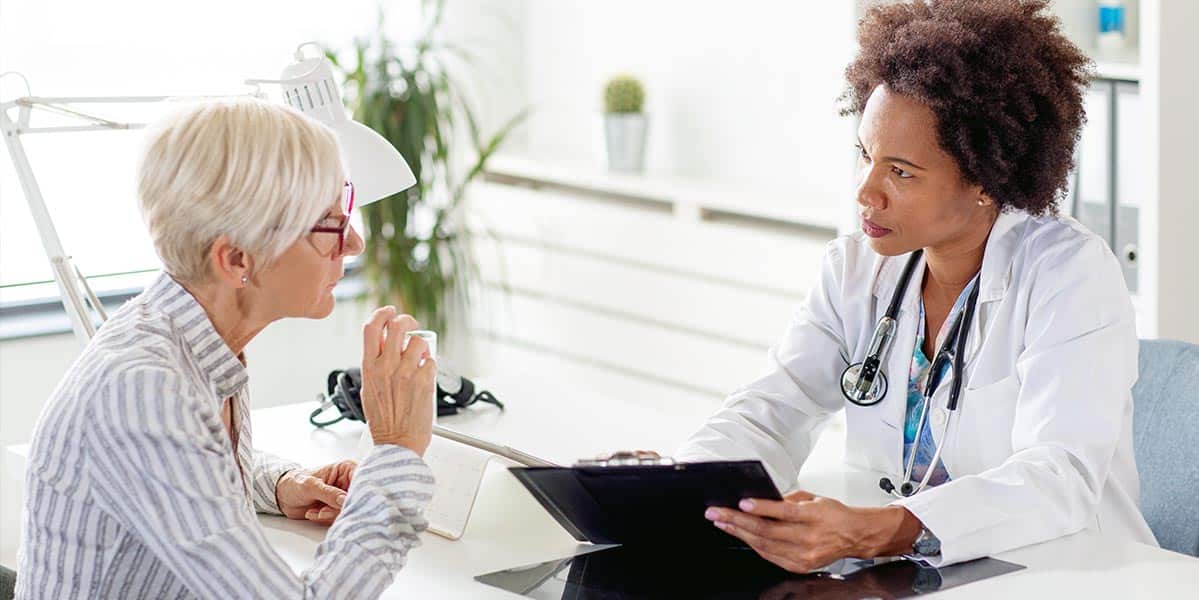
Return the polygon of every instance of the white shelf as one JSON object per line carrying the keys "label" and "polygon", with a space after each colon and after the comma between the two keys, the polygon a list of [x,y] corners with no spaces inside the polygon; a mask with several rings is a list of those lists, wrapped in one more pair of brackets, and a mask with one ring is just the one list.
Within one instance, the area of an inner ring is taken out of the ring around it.
{"label": "white shelf", "polygon": [[501,155],[489,159],[486,174],[538,185],[560,186],[603,195],[613,195],[653,203],[662,203],[678,216],[698,220],[707,218],[715,213],[774,221],[788,224],[834,230],[841,226],[847,210],[844,203],[804,200],[797,184],[793,190],[735,184],[725,181],[660,174],[626,174],[610,172],[600,166],[559,163],[525,156]]}
{"label": "white shelf", "polygon": [[1096,60],[1096,66],[1095,70],[1097,77],[1105,79],[1110,79],[1126,81],[1139,82],[1141,78],[1141,68],[1139,63],[1135,62],[1131,62],[1108,60]]}

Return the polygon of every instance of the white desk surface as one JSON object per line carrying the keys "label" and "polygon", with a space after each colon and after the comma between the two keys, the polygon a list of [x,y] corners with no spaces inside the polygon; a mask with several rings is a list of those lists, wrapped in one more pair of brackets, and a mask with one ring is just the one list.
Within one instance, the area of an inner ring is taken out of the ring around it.
{"label": "white desk surface", "polygon": [[[560,402],[528,380],[515,380],[491,387],[509,407],[503,414],[489,406],[472,407],[467,414],[441,419],[442,424],[563,463],[617,449],[657,449],[668,453],[697,426],[712,407],[710,402],[683,403],[671,399],[650,408],[633,398],[599,397]],[[519,597],[474,581],[474,575],[564,557],[580,547],[499,464],[492,461],[463,539],[452,541],[427,533],[383,598],[515,598]],[[1087,532],[1002,554],[998,558],[1025,565],[1028,569],[941,592],[935,597],[1012,598],[1071,596],[1081,598],[1150,597],[1199,597],[1199,559]],[[253,411],[255,446],[310,466],[355,457],[364,425],[347,421],[319,431],[306,422],[314,403],[303,403]],[[853,504],[883,504],[890,498],[877,489],[878,474],[847,469],[842,464],[843,430],[834,425],[825,433],[800,477],[803,488]],[[278,517],[262,516],[261,521],[277,551],[298,571],[309,566],[326,528]],[[26,447],[9,447],[9,465],[22,465]]]}

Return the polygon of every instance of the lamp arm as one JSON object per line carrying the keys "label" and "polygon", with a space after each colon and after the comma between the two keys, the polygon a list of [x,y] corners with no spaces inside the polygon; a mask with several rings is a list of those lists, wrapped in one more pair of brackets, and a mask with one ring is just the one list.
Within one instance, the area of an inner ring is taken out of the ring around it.
{"label": "lamp arm", "polygon": [[[155,103],[173,100],[199,99],[231,96],[163,96],[45,97],[25,96],[0,104],[0,132],[3,136],[39,235],[73,331],[81,345],[86,345],[96,333],[96,322],[108,319],[102,305],[87,280],[66,254],[49,213],[21,140],[22,134],[104,130],[126,130],[143,128],[145,123],[118,122],[72,108],[70,104],[112,104]],[[88,122],[92,125],[53,127],[31,127],[28,122],[31,109],[41,109]],[[9,111],[17,107],[20,116],[15,122],[9,115]]]}
{"label": "lamp arm", "polygon": [[[51,264],[52,272],[59,289],[62,300],[77,340],[84,346],[95,335],[96,327],[85,304],[77,282],[81,280],[69,257],[65,253],[48,211],[19,136],[18,128],[5,111],[0,111],[0,128],[40,237],[46,254]],[[89,296],[94,297],[84,280],[83,284]]]}

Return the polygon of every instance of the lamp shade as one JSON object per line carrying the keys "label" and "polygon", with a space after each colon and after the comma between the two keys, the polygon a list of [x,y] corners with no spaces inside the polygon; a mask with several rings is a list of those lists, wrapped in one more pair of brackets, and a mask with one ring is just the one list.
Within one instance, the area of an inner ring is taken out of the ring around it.
{"label": "lamp shade", "polygon": [[394,146],[376,132],[359,122],[349,119],[337,123],[330,124],[338,135],[343,154],[343,158],[355,187],[356,202],[361,205],[368,204],[415,186],[416,180],[410,168]]}
{"label": "lamp shade", "polygon": [[331,65],[325,57],[299,60],[285,68],[280,79],[285,102],[290,106],[332,128],[339,138],[344,162],[355,189],[356,204],[365,205],[415,186],[416,180],[409,166],[393,145],[375,131],[347,117],[339,89],[334,79]]}

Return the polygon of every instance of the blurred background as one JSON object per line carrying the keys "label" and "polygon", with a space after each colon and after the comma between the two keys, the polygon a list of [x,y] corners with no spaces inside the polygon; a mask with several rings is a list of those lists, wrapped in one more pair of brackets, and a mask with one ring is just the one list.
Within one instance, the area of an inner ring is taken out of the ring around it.
{"label": "blurred background", "polygon": [[[22,96],[246,94],[248,78],[277,78],[299,44],[314,40],[338,62],[348,110],[386,135],[422,172],[422,186],[356,216],[373,244],[338,290],[339,307],[328,320],[283,322],[266,330],[248,348],[256,407],[312,400],[329,371],[359,361],[360,325],[372,306],[396,301],[441,331],[443,362],[476,379],[502,374],[531,386],[571,384],[644,402],[647,417],[683,404],[701,416],[752,376],[814,282],[826,242],[858,227],[853,192],[855,121],[837,114],[845,67],[855,52],[855,24],[871,2],[487,0],[292,2],[203,2],[0,0],[0,71],[22,73],[0,79],[0,103]],[[1198,3],[1169,0],[1058,0],[1050,3],[1068,35],[1095,59],[1097,76],[1087,95],[1088,120],[1062,209],[1105,237],[1124,266],[1141,336],[1199,341],[1196,223],[1199,206],[1191,176],[1199,132]],[[105,302],[115,306],[138,292],[159,265],[136,209],[133,187],[139,131],[28,135],[22,139],[63,244]],[[41,406],[78,351],[11,159],[0,160],[0,446],[27,442]],[[4,477],[1,563],[14,564],[20,499]],[[153,120],[163,106],[108,107],[114,119]],[[388,118],[419,112],[428,118],[419,128],[400,126]]]}

